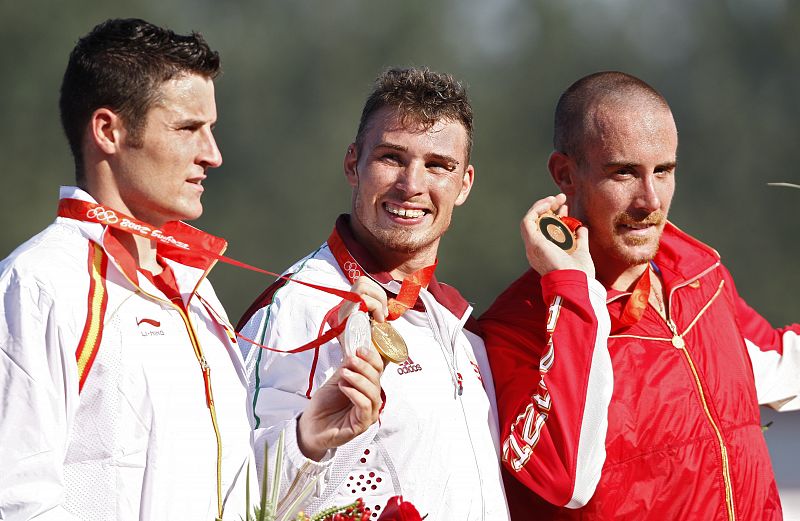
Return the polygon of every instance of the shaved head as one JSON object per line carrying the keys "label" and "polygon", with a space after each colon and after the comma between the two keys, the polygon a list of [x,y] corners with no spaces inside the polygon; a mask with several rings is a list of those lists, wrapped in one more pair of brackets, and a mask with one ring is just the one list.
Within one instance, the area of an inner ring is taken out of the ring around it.
{"label": "shaved head", "polygon": [[576,81],[563,93],[556,105],[553,142],[555,150],[563,153],[580,163],[584,161],[587,138],[596,136],[603,129],[598,127],[604,118],[605,113],[627,108],[652,108],[669,111],[669,106],[663,96],[655,89],[643,81],[629,74],[613,71],[605,71],[592,74]]}

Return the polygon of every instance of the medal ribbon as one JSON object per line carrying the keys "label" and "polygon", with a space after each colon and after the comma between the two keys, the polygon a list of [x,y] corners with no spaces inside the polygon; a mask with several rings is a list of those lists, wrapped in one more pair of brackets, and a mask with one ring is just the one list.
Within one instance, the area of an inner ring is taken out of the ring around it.
{"label": "medal ribbon", "polygon": [[641,318],[648,304],[649,295],[651,290],[650,270],[649,267],[642,275],[637,282],[630,297],[623,310],[619,319],[620,323],[625,326],[630,326],[636,324]]}
{"label": "medal ribbon", "polygon": [[[409,309],[413,308],[422,288],[427,287],[431,280],[439,260],[433,264],[422,268],[404,278],[397,296],[389,299],[387,303],[389,312],[387,320],[391,321],[396,319]],[[353,284],[358,277],[368,274],[354,258],[345,245],[335,227],[327,241],[332,253],[338,264],[350,283]]]}
{"label": "medal ribbon", "polygon": [[[169,247],[191,252],[242,268],[307,286],[342,298],[349,301],[360,303],[360,311],[367,311],[366,306],[360,296],[352,292],[301,281],[244,263],[194,244],[176,239],[159,228],[117,211],[98,204],[76,199],[60,199],[57,216],[109,226],[117,230],[149,239]],[[271,351],[293,354],[313,349],[338,336],[345,328],[346,320],[309,343],[294,349],[286,351],[262,345],[236,332],[237,336],[252,344]]]}

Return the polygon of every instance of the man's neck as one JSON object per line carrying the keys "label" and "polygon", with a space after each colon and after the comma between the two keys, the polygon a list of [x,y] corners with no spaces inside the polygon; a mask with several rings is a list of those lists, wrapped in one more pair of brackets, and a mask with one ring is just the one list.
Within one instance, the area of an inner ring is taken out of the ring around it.
{"label": "man's neck", "polygon": [[409,275],[435,262],[438,249],[438,241],[428,247],[412,252],[400,252],[389,249],[378,243],[370,233],[358,225],[351,216],[350,229],[357,242],[366,249],[382,271],[389,273],[394,280],[403,280]]}
{"label": "man's neck", "polygon": [[115,236],[121,245],[131,256],[135,262],[137,267],[148,271],[157,276],[162,270],[157,260],[156,247],[156,243],[146,238],[127,233],[115,233]]}
{"label": "man's neck", "polygon": [[[119,242],[131,256],[135,262],[137,268],[142,268],[156,275],[163,271],[157,261],[156,250],[157,242],[137,235],[122,232],[114,234]],[[138,218],[121,197],[115,185],[111,186],[97,182],[99,175],[90,175],[82,182],[80,187],[88,193],[100,204],[105,205],[116,210]],[[160,223],[147,223],[159,227]]]}
{"label": "man's neck", "polygon": [[649,263],[647,262],[630,266],[619,265],[611,262],[604,262],[598,259],[596,261],[597,278],[605,287],[614,289],[620,291],[629,291],[635,284],[648,267]]}

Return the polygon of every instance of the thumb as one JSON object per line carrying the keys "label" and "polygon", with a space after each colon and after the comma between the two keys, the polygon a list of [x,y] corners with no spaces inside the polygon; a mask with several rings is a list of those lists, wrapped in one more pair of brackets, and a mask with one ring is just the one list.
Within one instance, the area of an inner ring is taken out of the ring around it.
{"label": "thumb", "polygon": [[573,258],[580,264],[580,268],[593,278],[595,275],[595,270],[593,261],[591,257],[589,245],[589,231],[587,227],[581,226],[576,230],[577,242],[577,247],[575,252],[573,252]]}

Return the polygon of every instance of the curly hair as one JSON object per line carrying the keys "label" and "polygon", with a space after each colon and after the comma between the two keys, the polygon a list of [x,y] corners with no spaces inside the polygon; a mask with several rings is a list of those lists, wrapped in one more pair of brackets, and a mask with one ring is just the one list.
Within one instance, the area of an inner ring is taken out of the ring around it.
{"label": "curly hair", "polygon": [[130,135],[131,143],[136,147],[146,122],[147,113],[160,96],[160,88],[163,83],[185,73],[194,73],[213,80],[220,74],[220,61],[218,53],[211,50],[200,34],[180,35],[140,19],[109,19],[95,27],[78,41],[71,53],[62,82],[59,103],[62,125],[75,161],[76,177],[80,183],[83,175],[82,137],[92,114],[97,108],[106,107],[119,114]]}
{"label": "curly hair", "polygon": [[420,68],[388,68],[376,78],[373,89],[364,105],[355,141],[356,145],[360,150],[371,116],[384,107],[393,107],[398,111],[401,123],[404,127],[417,126],[427,130],[440,120],[459,122],[463,125],[467,133],[467,159],[471,152],[473,136],[473,112],[464,86],[451,75],[433,71],[426,67]]}

